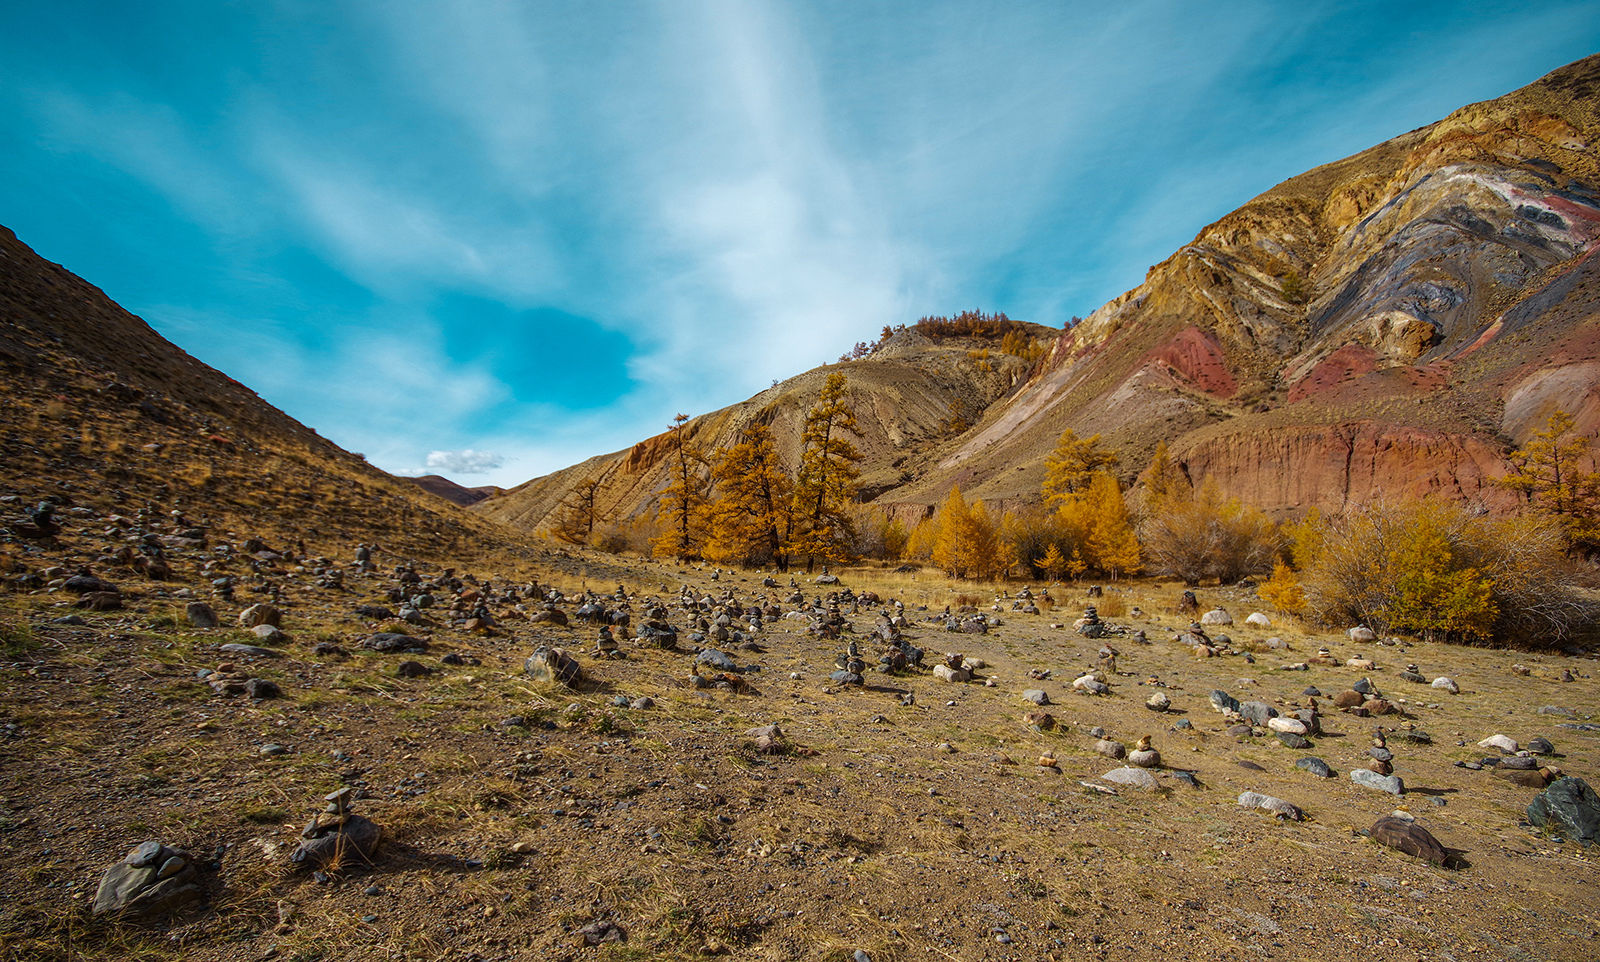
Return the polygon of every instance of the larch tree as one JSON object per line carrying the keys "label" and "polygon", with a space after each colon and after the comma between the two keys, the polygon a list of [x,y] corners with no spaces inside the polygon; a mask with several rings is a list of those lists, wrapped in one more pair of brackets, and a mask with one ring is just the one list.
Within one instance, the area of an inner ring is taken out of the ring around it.
{"label": "larch tree", "polygon": [[584,480],[573,488],[559,504],[553,520],[551,532],[556,538],[569,544],[584,545],[591,542],[596,528],[605,522],[605,517],[598,505],[598,493],[603,482],[601,478]]}
{"label": "larch tree", "polygon": [[1089,533],[1088,546],[1095,566],[1110,577],[1115,578],[1138,571],[1142,564],[1142,552],[1129,511],[1118,481],[1108,472],[1096,471],[1084,496]]}
{"label": "larch tree", "polygon": [[793,495],[795,516],[794,555],[806,555],[808,572],[813,570],[817,560],[843,561],[853,533],[853,522],[847,509],[856,494],[859,469],[855,466],[863,457],[845,434],[859,434],[855,415],[845,396],[846,376],[840,372],[828,376],[818,402],[807,415],[802,435],[801,457]]}
{"label": "larch tree", "polygon": [[1147,511],[1159,510],[1163,504],[1173,499],[1184,497],[1191,493],[1190,485],[1181,468],[1171,459],[1166,443],[1162,441],[1157,446],[1150,465],[1145,474],[1144,504]]}
{"label": "larch tree", "polygon": [[792,484],[781,464],[768,426],[759,424],[747,428],[743,440],[720,453],[713,470],[713,481],[720,496],[708,506],[708,530],[704,553],[708,560],[718,563],[737,563],[745,565],[770,562],[787,571],[790,558],[790,538],[793,516]]}
{"label": "larch tree", "polygon": [[932,521],[936,534],[933,541],[931,559],[936,566],[953,576],[960,577],[967,575],[971,548],[972,533],[969,509],[958,484],[952,489]]}
{"label": "larch tree", "polygon": [[1088,488],[1096,471],[1114,467],[1119,463],[1118,454],[1104,447],[1098,434],[1080,440],[1070,427],[1060,435],[1055,449],[1046,459],[1047,474],[1042,490],[1047,505],[1058,506]]}
{"label": "larch tree", "polygon": [[705,454],[689,440],[685,425],[689,417],[681,413],[676,415],[671,426],[674,448],[671,481],[661,494],[659,517],[665,527],[662,534],[651,541],[652,549],[659,554],[668,554],[683,561],[697,555],[703,540],[702,526],[707,502],[707,481],[702,473],[708,464]]}
{"label": "larch tree", "polygon": [[1544,430],[1535,432],[1525,445],[1511,454],[1512,471],[1498,483],[1521,494],[1532,504],[1556,515],[1566,532],[1571,545],[1589,547],[1600,544],[1600,473],[1594,470],[1590,447],[1592,439],[1574,433],[1575,419],[1559,408],[1550,417]]}

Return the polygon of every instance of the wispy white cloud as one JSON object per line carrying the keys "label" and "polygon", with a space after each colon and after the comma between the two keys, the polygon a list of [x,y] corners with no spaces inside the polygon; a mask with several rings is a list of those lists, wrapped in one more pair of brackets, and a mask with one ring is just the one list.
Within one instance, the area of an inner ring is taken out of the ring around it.
{"label": "wispy white cloud", "polygon": [[429,453],[426,459],[426,467],[430,469],[468,475],[484,474],[504,466],[506,457],[491,451],[478,451],[469,448],[457,451],[434,451]]}

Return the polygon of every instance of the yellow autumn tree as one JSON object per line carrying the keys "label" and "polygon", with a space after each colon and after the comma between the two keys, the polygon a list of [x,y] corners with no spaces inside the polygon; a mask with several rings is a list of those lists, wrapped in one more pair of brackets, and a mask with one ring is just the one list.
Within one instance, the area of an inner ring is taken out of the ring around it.
{"label": "yellow autumn tree", "polygon": [[1142,566],[1142,550],[1135,533],[1131,515],[1116,478],[1104,471],[1096,471],[1083,498],[1087,517],[1088,545],[1094,566],[1113,579],[1139,571]]}
{"label": "yellow autumn tree", "polygon": [[1114,467],[1119,463],[1118,455],[1102,446],[1100,435],[1096,434],[1086,439],[1079,439],[1070,427],[1059,436],[1055,449],[1046,459],[1047,474],[1042,490],[1047,505],[1058,506],[1087,489],[1096,471]]}
{"label": "yellow autumn tree", "polygon": [[792,513],[791,482],[782,468],[768,425],[755,424],[746,430],[743,440],[718,454],[712,473],[718,497],[708,505],[706,541],[702,553],[707,560],[720,564],[774,564],[781,570],[788,570]]}
{"label": "yellow autumn tree", "polygon": [[672,457],[671,479],[661,495],[659,516],[663,524],[663,532],[651,541],[652,551],[658,555],[668,555],[683,560],[697,556],[704,539],[704,522],[708,491],[706,475],[707,457],[692,441],[686,427],[689,417],[679,412],[670,428],[674,449]]}
{"label": "yellow autumn tree", "polygon": [[1171,458],[1164,440],[1158,444],[1144,478],[1144,509],[1148,512],[1159,510],[1160,506],[1171,500],[1187,497],[1192,493],[1188,480],[1178,466]]}
{"label": "yellow autumn tree", "polygon": [[1600,545],[1600,472],[1595,471],[1590,448],[1593,439],[1574,433],[1575,419],[1563,410],[1558,409],[1550,416],[1545,429],[1535,432],[1528,442],[1510,455],[1513,470],[1498,483],[1519,493],[1532,505],[1557,516],[1572,546],[1592,547]]}
{"label": "yellow autumn tree", "polygon": [[856,494],[861,454],[846,434],[859,435],[856,419],[845,393],[846,377],[841,372],[828,375],[816,406],[808,412],[802,434],[801,459],[793,493],[795,522],[793,536],[795,555],[806,555],[808,571],[813,570],[816,561],[845,561],[854,529],[848,506]]}

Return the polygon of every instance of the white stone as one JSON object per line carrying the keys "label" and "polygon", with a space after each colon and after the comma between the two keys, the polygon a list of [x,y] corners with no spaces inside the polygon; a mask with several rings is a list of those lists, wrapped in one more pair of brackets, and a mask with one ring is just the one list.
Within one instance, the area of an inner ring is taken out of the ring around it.
{"label": "white stone", "polygon": [[1167,711],[1171,705],[1171,700],[1164,692],[1155,692],[1146,702],[1146,706],[1151,710],[1161,712]]}
{"label": "white stone", "polygon": [[1305,736],[1308,732],[1307,725],[1296,719],[1281,716],[1268,719],[1267,727],[1273,731]]}
{"label": "white stone", "polygon": [[1267,615],[1260,612],[1255,612],[1246,617],[1246,624],[1262,628],[1271,627],[1271,622]]}
{"label": "white stone", "polygon": [[981,659],[968,657],[963,660],[961,668],[970,674],[986,667],[986,662]]}
{"label": "white stone", "polygon": [[1364,768],[1356,768],[1349,771],[1351,781],[1362,786],[1387,792],[1396,795],[1402,795],[1405,791],[1403,782],[1399,776],[1391,775],[1386,776]]}
{"label": "white stone", "polygon": [[1375,668],[1375,663],[1370,659],[1358,657],[1354,657],[1346,661],[1346,667],[1359,670],[1370,670]]}
{"label": "white stone", "polygon": [[1200,620],[1202,625],[1232,625],[1233,621],[1232,617],[1224,608],[1218,607],[1204,613]]}
{"label": "white stone", "polygon": [[1358,643],[1370,643],[1375,641],[1377,637],[1375,632],[1368,628],[1359,626],[1349,629],[1348,636],[1352,642]]}
{"label": "white stone", "polygon": [[1484,748],[1494,748],[1506,753],[1516,753],[1519,749],[1518,742],[1503,734],[1496,734],[1479,742],[1478,746]]}
{"label": "white stone", "polygon": [[933,672],[935,677],[947,682],[957,683],[969,681],[970,675],[965,669],[952,668],[947,665],[940,664],[934,667]]}
{"label": "white stone", "polygon": [[1432,688],[1444,690],[1452,694],[1459,694],[1460,690],[1459,685],[1452,679],[1446,676],[1442,676],[1433,680],[1431,684]]}

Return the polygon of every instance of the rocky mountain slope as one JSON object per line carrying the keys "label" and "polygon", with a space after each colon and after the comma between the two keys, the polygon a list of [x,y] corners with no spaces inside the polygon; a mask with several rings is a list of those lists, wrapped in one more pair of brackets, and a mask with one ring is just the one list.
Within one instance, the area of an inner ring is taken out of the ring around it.
{"label": "rocky mountain slope", "polygon": [[[1600,237],[1600,184],[1593,147],[1600,135],[1599,54],[1555,71],[1532,85],[1286,181],[1202,230],[1193,242],[1152,268],[1141,285],[1108,303],[1056,341],[1047,361],[1012,387],[1002,378],[976,426],[956,437],[939,437],[924,427],[945,397],[860,396],[873,415],[865,495],[886,508],[920,511],[942,499],[952,482],[987,500],[1036,499],[1044,460],[1062,428],[1104,435],[1121,453],[1129,477],[1141,470],[1157,443],[1165,440],[1192,479],[1213,478],[1223,489],[1280,513],[1430,492],[1504,508],[1510,497],[1488,481],[1504,472],[1504,456],[1560,407],[1578,416],[1579,431],[1600,428],[1600,291],[1593,252]],[[624,512],[641,503],[656,478],[629,472],[664,442],[657,437],[621,455],[604,457],[525,484],[483,510],[513,524],[535,527],[574,481],[603,475],[623,486],[613,505]],[[854,383],[869,384],[893,363],[903,384],[918,387],[923,354],[868,359],[844,366]],[[766,394],[697,420],[713,444],[765,402]],[[785,383],[791,410],[802,410],[821,382],[821,370]]]}
{"label": "rocky mountain slope", "polygon": [[[936,466],[936,455],[974,419],[1025,382],[1030,363],[999,350],[1000,339],[960,336],[928,338],[910,329],[897,332],[867,358],[817,368],[778,384],[741,403],[689,420],[685,425],[687,441],[709,452],[738,442],[742,430],[755,423],[769,424],[780,454],[792,468],[798,463],[800,437],[807,411],[816,403],[827,375],[843,371],[861,432],[856,442],[864,457],[861,489],[867,498],[895,490]],[[598,501],[603,514],[621,519],[651,506],[668,481],[673,442],[668,431],[619,452],[603,455],[510,489],[503,496],[483,503],[474,510],[511,525],[533,531],[545,526],[565,496],[577,485],[590,479],[599,482]],[[1032,338],[1050,343],[1058,332],[1033,324],[1024,328]]]}
{"label": "rocky mountain slope", "polygon": [[441,504],[433,496],[370,465],[271,406],[245,386],[188,355],[85,281],[39,256],[4,228],[0,228],[0,387],[7,401],[0,409],[0,485],[11,502],[0,509],[4,521],[16,522],[22,508],[52,497],[67,504],[131,515],[150,502],[163,514],[186,510],[192,523],[220,532],[230,528],[273,543],[307,542],[311,550],[348,550],[356,542],[380,542],[397,555],[444,552],[476,543],[510,543],[505,530]]}
{"label": "rocky mountain slope", "polygon": [[407,478],[423,490],[449,501],[459,506],[466,507],[502,493],[502,489],[495,486],[466,487],[439,475],[426,475]]}

